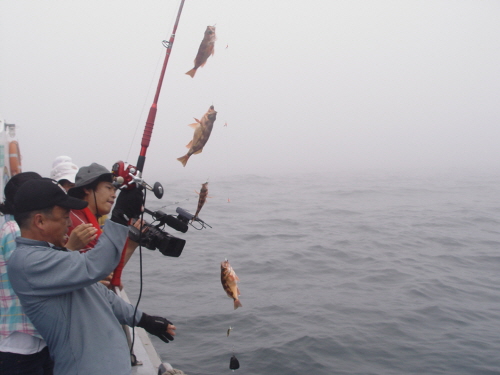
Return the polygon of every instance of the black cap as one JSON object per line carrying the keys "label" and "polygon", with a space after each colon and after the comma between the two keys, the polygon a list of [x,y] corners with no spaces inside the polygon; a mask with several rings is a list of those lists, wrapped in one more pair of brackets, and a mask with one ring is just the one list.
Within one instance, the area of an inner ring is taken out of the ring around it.
{"label": "black cap", "polygon": [[79,199],[68,196],[62,187],[59,186],[56,181],[48,178],[42,178],[27,181],[19,188],[15,196],[14,202],[15,208],[17,213],[29,212],[57,206],[65,208],[79,210],[85,208],[88,204],[87,202]]}

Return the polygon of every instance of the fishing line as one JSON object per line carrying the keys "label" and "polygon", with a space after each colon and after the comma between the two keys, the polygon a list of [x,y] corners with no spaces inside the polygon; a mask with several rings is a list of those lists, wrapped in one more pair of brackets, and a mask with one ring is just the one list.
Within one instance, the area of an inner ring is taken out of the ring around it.
{"label": "fishing line", "polygon": [[[137,136],[137,132],[140,124],[142,124],[141,119],[142,118],[145,111],[146,103],[147,103],[152,90],[152,86],[159,68],[159,66],[163,56],[163,50],[162,50],[158,57],[155,69],[151,79],[150,84],[148,88],[147,93],[145,96],[144,103],[141,110],[134,133],[134,136],[131,143],[130,144],[129,150],[127,154],[127,160],[131,158],[130,157],[132,146]],[[163,44],[164,40],[162,43]]]}
{"label": "fishing line", "polygon": [[[138,298],[135,307],[133,317],[132,342],[131,340],[130,355],[136,357],[133,353],[133,349],[135,341],[135,335],[136,315],[140,301],[142,296],[143,286],[143,273],[142,250],[142,246],[141,244],[142,240],[143,226],[144,220],[143,222],[144,210],[140,217],[141,223],[140,221],[139,236],[139,268],[140,280],[139,287],[140,285]],[[143,207],[145,207],[147,191],[145,188],[144,190]]]}
{"label": "fishing line", "polygon": [[[152,90],[152,86],[156,76],[159,70],[160,62],[163,57],[163,49],[159,54],[154,72],[151,79],[147,92],[145,96],[144,103],[141,110],[134,133],[134,135],[129,148],[127,155],[127,160],[130,159],[130,156],[133,143],[137,136],[138,127],[141,122],[141,118],[142,118],[145,111],[146,104],[150,95]],[[163,47],[168,48],[168,32],[167,35],[162,42]],[[173,24],[175,19],[175,12],[167,12],[172,14],[171,18],[169,25]]]}

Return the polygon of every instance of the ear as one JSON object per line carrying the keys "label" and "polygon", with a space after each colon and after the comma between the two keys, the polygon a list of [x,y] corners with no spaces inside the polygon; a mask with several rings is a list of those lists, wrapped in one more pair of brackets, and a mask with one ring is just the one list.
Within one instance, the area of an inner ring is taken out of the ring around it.
{"label": "ear", "polygon": [[92,191],[93,191],[92,189],[84,188],[83,187],[84,194],[85,192],[85,196],[84,198],[87,196],[91,195]]}
{"label": "ear", "polygon": [[43,230],[46,222],[46,216],[41,213],[36,213],[32,218],[32,225],[39,230]]}

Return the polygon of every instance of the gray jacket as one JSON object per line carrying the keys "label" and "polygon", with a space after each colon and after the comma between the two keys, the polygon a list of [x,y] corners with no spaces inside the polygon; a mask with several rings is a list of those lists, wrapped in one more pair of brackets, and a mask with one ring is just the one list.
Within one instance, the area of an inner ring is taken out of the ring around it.
{"label": "gray jacket", "polygon": [[[37,241],[20,237],[16,238],[17,246],[9,260],[8,267],[8,275],[14,290],[18,296],[27,315],[47,342],[52,357],[55,363],[54,374],[130,375],[131,371],[129,350],[125,336],[120,324],[133,325],[134,307],[124,301],[98,282],[111,273],[118,263],[127,237],[128,228],[108,220],[96,246],[90,251],[83,253],[53,249],[47,242]],[[137,310],[135,325],[139,322],[143,312]]]}

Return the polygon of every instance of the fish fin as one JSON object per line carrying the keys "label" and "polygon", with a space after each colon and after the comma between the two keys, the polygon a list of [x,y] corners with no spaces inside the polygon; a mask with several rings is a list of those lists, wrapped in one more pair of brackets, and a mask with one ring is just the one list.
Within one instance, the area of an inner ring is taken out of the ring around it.
{"label": "fish fin", "polygon": [[195,123],[194,123],[187,125],[190,127],[191,127],[195,129],[199,126],[200,126],[199,122]]}
{"label": "fish fin", "polygon": [[199,119],[195,118],[194,118],[197,123],[200,124],[201,124],[201,121]]}
{"label": "fish fin", "polygon": [[194,154],[198,154],[202,152],[203,148],[193,153]]}
{"label": "fish fin", "polygon": [[176,159],[181,162],[185,168],[185,166],[189,158],[189,157],[187,154],[179,158]]}
{"label": "fish fin", "polygon": [[196,68],[194,68],[189,71],[184,74],[186,74],[192,77],[193,79],[196,72]]}
{"label": "fish fin", "polygon": [[189,149],[191,148],[192,144],[192,139],[185,147]]}
{"label": "fish fin", "polygon": [[237,309],[238,307],[242,307],[242,305],[239,299],[235,299],[234,302],[234,309]]}

